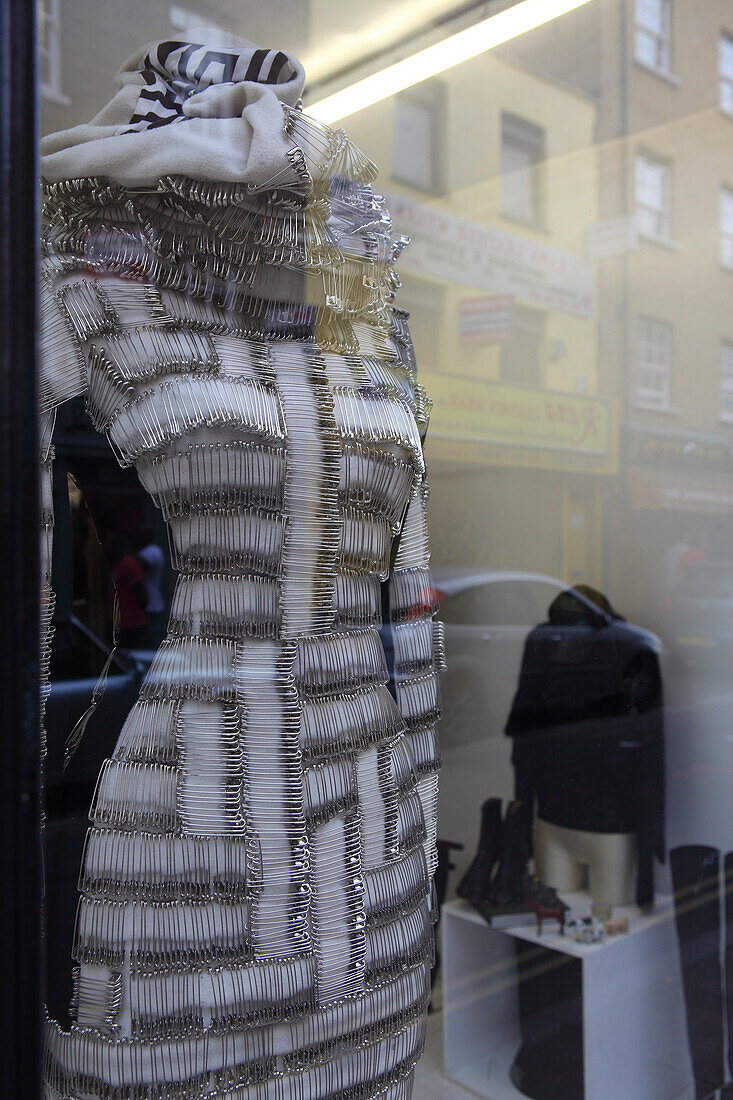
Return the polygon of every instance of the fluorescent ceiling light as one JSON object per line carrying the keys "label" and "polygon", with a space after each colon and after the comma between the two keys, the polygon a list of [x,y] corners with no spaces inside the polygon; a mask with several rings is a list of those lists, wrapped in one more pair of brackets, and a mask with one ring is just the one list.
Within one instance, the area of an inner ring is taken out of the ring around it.
{"label": "fluorescent ceiling light", "polygon": [[306,107],[308,114],[326,123],[334,122],[372,105],[475,56],[584,5],[590,0],[521,0],[521,2],[446,38],[351,85]]}

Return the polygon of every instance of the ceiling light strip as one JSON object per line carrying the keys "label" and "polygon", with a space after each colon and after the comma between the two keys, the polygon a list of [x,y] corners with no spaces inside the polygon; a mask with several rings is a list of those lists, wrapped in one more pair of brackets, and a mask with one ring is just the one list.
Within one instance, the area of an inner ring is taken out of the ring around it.
{"label": "ceiling light strip", "polygon": [[326,123],[332,123],[374,104],[533,29],[586,4],[590,0],[521,0],[521,2],[413,54],[335,93],[306,106],[308,114]]}

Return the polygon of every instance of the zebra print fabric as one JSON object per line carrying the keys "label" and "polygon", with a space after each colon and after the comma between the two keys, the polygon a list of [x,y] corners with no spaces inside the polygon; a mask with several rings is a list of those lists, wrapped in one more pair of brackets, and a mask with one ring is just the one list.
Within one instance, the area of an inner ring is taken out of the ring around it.
{"label": "zebra print fabric", "polygon": [[151,129],[174,122],[184,121],[188,117],[183,110],[183,103],[193,95],[214,84],[253,82],[268,84],[283,84],[295,78],[296,72],[286,53],[272,49],[230,50],[190,42],[170,40],[158,43],[145,57],[141,72],[145,83],[126,133]]}

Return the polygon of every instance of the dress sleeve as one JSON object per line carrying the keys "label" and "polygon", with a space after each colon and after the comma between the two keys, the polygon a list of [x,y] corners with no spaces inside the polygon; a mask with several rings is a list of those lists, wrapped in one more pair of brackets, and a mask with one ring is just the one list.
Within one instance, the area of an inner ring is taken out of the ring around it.
{"label": "dress sleeve", "polygon": [[425,827],[425,851],[430,874],[434,873],[437,863],[437,777],[440,764],[436,727],[441,714],[439,675],[444,667],[443,626],[434,618],[437,607],[434,587],[430,573],[426,513],[429,492],[425,475],[413,489],[399,537],[395,544],[392,570],[383,587],[383,621],[382,634],[390,675],[390,686],[406,727],[405,740],[414,768]]}
{"label": "dress sleeve", "polygon": [[56,265],[49,261],[42,266],[40,280],[39,341],[39,410],[41,415],[52,413],[60,404],[84,393],[87,387],[87,370],[81,341],[85,334],[84,316],[81,311],[83,295],[89,293],[90,282],[73,275],[64,275]]}

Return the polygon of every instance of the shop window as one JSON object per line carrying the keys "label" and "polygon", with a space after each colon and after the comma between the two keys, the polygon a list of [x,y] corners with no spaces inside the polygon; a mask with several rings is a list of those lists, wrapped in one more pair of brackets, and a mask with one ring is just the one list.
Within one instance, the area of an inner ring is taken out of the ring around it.
{"label": "shop window", "polygon": [[671,0],[635,0],[635,22],[634,55],[636,60],[646,66],[668,73],[671,68]]}
{"label": "shop window", "polygon": [[540,311],[515,305],[513,312],[511,338],[501,344],[500,375],[502,381],[533,385],[540,384],[540,361],[545,332],[545,314]]}
{"label": "shop window", "polygon": [[646,318],[639,318],[637,328],[637,351],[636,400],[641,406],[663,409],[671,406],[672,333],[672,326],[664,322]]}
{"label": "shop window", "polygon": [[443,89],[438,83],[414,89],[396,98],[394,108],[393,149],[392,175],[395,180],[421,190],[436,193],[442,191],[441,166],[443,162],[442,143],[444,106]]}
{"label": "shop window", "polygon": [[733,423],[733,342],[725,341],[720,346],[720,416],[722,420]]}
{"label": "shop window", "polygon": [[44,97],[64,103],[68,102],[61,89],[61,52],[60,29],[60,0],[39,0],[38,9],[38,34],[39,48],[38,52],[41,92]]}
{"label": "shop window", "polygon": [[733,190],[725,187],[721,189],[719,203],[720,264],[727,268],[733,269]]}
{"label": "shop window", "polygon": [[719,81],[719,106],[727,112],[733,114],[733,36],[725,33],[720,35],[719,44],[719,61],[718,65]]}
{"label": "shop window", "polygon": [[541,164],[545,156],[545,133],[543,129],[526,119],[507,113],[502,113],[501,182],[501,203],[503,216],[539,228],[543,227]]}
{"label": "shop window", "polygon": [[669,165],[644,154],[638,154],[636,158],[635,171],[635,194],[637,227],[639,232],[652,238],[667,239],[671,236],[671,174]]}

